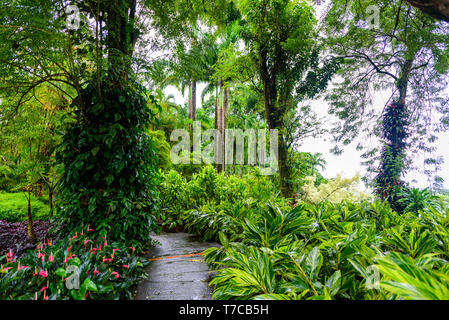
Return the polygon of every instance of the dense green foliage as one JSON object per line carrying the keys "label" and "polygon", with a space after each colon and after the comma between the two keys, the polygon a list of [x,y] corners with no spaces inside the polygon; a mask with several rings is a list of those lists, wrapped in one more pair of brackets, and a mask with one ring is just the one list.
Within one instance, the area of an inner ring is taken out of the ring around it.
{"label": "dense green foliage", "polygon": [[[223,247],[206,250],[205,259],[217,272],[212,282],[215,299],[449,299],[449,199],[440,195],[444,180],[436,174],[443,161],[435,152],[436,136],[449,128],[449,113],[447,93],[449,62],[449,26],[400,0],[313,1],[309,0],[103,0],[0,0],[0,221],[4,230],[13,222],[27,220],[19,226],[29,235],[19,246],[14,237],[5,247],[35,248],[19,260],[11,252],[0,259],[0,299],[131,299],[135,283],[144,279],[146,262],[137,256],[153,243],[149,234],[163,229],[170,232],[187,231],[221,243]],[[335,155],[344,151],[340,148],[360,139],[356,149],[362,153],[367,172],[360,177],[369,189],[360,191],[359,177],[325,176],[324,153],[303,152],[302,146],[308,137],[331,139]],[[279,143],[269,140],[266,150],[250,149],[250,139],[243,140],[243,163],[218,158],[217,152],[241,143],[204,136],[214,128],[225,138],[226,129],[250,130],[273,129],[279,132]],[[184,129],[190,136],[185,151],[194,164],[173,165],[170,152],[177,142],[171,135],[175,129]],[[411,188],[405,175],[421,166],[415,159],[424,154],[423,172],[429,179],[428,189]],[[75,290],[66,288],[67,266],[79,267],[81,287]],[[45,220],[41,235],[61,240],[38,244],[32,220]],[[211,166],[200,153],[213,149],[215,163]],[[193,124],[199,122],[203,135],[199,147]],[[269,176],[261,169],[268,161],[276,171]],[[321,97],[330,103],[319,111]],[[174,87],[180,95],[167,94]],[[258,159],[248,161],[255,150]]]}

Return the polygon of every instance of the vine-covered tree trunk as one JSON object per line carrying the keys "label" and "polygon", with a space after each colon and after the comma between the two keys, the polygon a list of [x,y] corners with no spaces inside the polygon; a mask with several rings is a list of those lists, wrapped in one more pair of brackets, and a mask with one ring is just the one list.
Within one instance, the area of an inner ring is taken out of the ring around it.
{"label": "vine-covered tree trunk", "polygon": [[403,205],[400,204],[401,193],[404,189],[405,183],[401,178],[405,171],[406,148],[407,148],[406,140],[408,136],[407,128],[408,124],[408,114],[406,106],[407,86],[410,73],[413,64],[413,60],[406,60],[402,67],[400,78],[395,82],[399,93],[398,101],[391,104],[385,108],[382,120],[382,136],[384,143],[381,154],[381,158],[378,175],[375,180],[376,192],[381,198],[388,201],[393,209],[400,213],[404,210]]}
{"label": "vine-covered tree trunk", "polygon": [[[104,50],[98,60],[107,59],[106,68],[100,74],[95,74],[73,102],[78,109],[75,123],[67,129],[57,155],[58,162],[64,165],[60,198],[61,205],[57,206],[63,230],[85,230],[90,227],[102,234],[107,234],[108,239],[122,242],[139,248],[150,241],[149,233],[157,227],[155,221],[157,175],[156,171],[157,155],[147,132],[150,118],[150,114],[144,88],[136,82],[131,66],[133,53],[138,31],[135,25],[136,0],[111,0],[100,4],[101,16],[107,36],[102,46]],[[85,1],[88,8],[93,4]]]}

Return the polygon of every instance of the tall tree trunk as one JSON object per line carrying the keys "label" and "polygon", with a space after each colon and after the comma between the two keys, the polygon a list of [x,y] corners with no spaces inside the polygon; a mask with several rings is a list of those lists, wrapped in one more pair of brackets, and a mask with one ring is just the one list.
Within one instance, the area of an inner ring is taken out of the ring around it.
{"label": "tall tree trunk", "polygon": [[283,197],[288,198],[292,198],[293,188],[291,182],[291,170],[289,166],[288,155],[288,149],[283,132],[283,119],[285,111],[277,105],[277,97],[278,93],[276,87],[276,78],[270,75],[267,65],[268,65],[267,54],[264,50],[260,50],[259,54],[260,64],[260,72],[264,90],[265,118],[268,124],[269,129],[272,130],[276,129],[279,130],[279,144],[278,142],[279,152],[278,161],[280,190]]}
{"label": "tall tree trunk", "polygon": [[400,77],[397,82],[396,86],[399,92],[399,100],[398,102],[405,105],[405,103],[407,92],[409,78],[411,70],[413,64],[413,60],[406,60],[402,68]]}

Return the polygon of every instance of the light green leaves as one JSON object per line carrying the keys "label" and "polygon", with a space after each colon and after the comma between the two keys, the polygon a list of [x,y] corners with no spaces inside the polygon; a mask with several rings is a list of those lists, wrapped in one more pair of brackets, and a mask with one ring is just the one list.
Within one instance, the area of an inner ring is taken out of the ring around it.
{"label": "light green leaves", "polygon": [[[382,274],[392,280],[382,280],[379,286],[404,299],[421,300],[445,300],[449,299],[449,275],[431,269],[431,263],[433,259],[430,257],[426,257],[416,260],[401,254],[392,252],[390,255],[377,259],[379,268]],[[425,263],[422,265],[423,259]]]}
{"label": "light green leaves", "polygon": [[312,281],[316,281],[318,279],[318,275],[320,270],[323,263],[323,257],[318,247],[315,247],[308,255],[306,259],[306,270],[305,270],[307,275]]}

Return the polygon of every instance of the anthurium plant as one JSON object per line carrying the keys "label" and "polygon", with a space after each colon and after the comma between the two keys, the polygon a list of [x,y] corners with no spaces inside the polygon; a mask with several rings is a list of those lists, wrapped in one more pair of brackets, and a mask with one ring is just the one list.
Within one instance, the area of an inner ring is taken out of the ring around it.
{"label": "anthurium plant", "polygon": [[50,240],[40,243],[35,250],[28,251],[24,257],[18,258],[11,249],[7,255],[0,257],[0,299],[29,300],[50,300],[131,299],[133,295],[133,290],[138,282],[146,278],[145,268],[150,262],[136,255],[135,248],[125,246],[115,242],[109,243],[107,235],[93,237],[95,229],[90,228],[54,243]]}

